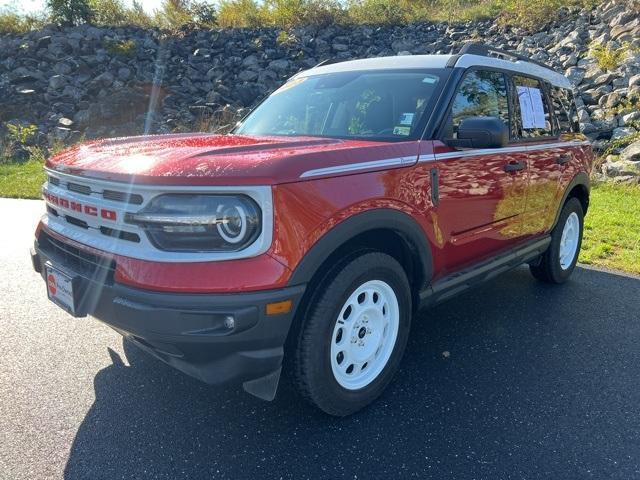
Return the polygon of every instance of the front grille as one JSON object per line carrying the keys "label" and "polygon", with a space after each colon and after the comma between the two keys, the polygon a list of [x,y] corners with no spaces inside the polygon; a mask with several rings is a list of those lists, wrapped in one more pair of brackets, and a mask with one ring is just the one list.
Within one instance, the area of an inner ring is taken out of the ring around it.
{"label": "front grille", "polygon": [[67,189],[71,191],[72,191],[86,195],[91,195],[92,191],[90,186],[74,183],[67,183]]}
{"label": "front grille", "polygon": [[109,284],[113,284],[116,265],[115,261],[104,256],[96,255],[70,245],[55,238],[43,231],[38,238],[38,246],[53,262],[69,268],[83,276]]}
{"label": "front grille", "polygon": [[143,197],[138,194],[130,194],[125,192],[109,190],[104,190],[102,194],[104,199],[115,201],[122,202],[139,205],[143,203]]}
{"label": "front grille", "polygon": [[93,190],[91,186],[85,184],[73,182],[64,182],[60,180],[60,178],[49,175],[48,178],[48,182],[53,185],[64,188],[70,191],[84,195],[91,196],[91,194],[101,196],[105,199],[110,201],[126,203],[136,205],[141,205],[144,201],[143,196],[139,194],[122,191],[106,189],[101,191],[99,190]]}

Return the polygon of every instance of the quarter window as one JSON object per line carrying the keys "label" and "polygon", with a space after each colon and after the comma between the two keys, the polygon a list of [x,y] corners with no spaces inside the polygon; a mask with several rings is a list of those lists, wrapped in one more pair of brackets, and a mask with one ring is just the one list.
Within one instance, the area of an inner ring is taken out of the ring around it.
{"label": "quarter window", "polygon": [[509,113],[506,81],[503,73],[491,71],[470,71],[466,75],[460,86],[453,103],[451,115],[453,126],[453,133],[456,133],[461,121],[467,117],[480,116],[498,117],[509,127]]}
{"label": "quarter window", "polygon": [[515,86],[515,90],[518,100],[517,104],[520,112],[520,118],[521,136],[524,138],[532,138],[552,135],[549,107],[545,98],[545,93],[539,80],[527,77],[519,76],[514,76],[513,79]]}
{"label": "quarter window", "polygon": [[554,114],[557,120],[560,134],[573,133],[579,132],[577,113],[572,93],[569,89],[565,89],[554,86],[550,88],[550,93]]}

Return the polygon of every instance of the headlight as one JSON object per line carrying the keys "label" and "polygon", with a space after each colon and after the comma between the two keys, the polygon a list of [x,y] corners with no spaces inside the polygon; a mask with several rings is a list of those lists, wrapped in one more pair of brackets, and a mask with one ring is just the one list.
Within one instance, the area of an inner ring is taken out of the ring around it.
{"label": "headlight", "polygon": [[140,212],[126,215],[125,221],[139,225],[146,231],[151,241],[157,248],[168,251],[211,252],[226,252],[242,250],[257,239],[261,231],[261,210],[254,200],[244,195],[210,195],[169,194],[156,197]]}

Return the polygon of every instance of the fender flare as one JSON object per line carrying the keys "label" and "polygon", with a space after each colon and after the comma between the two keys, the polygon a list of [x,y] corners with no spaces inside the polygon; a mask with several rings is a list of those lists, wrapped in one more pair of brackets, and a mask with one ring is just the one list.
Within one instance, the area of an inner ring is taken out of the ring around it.
{"label": "fender flare", "polygon": [[[569,194],[575,187],[579,185],[585,187],[587,191],[587,197],[590,193],[590,180],[588,174],[585,172],[580,172],[574,176],[565,190],[561,201],[557,210],[551,230],[555,227],[559,219],[562,208],[566,202],[568,198]],[[586,210],[584,213],[586,214]]]}
{"label": "fender flare", "polygon": [[408,214],[400,210],[385,208],[376,208],[359,213],[340,222],[323,235],[307,252],[295,268],[289,280],[289,285],[295,285],[309,282],[324,262],[340,247],[357,236],[368,231],[381,229],[392,230],[404,238],[418,255],[420,272],[424,284],[419,287],[423,287],[430,282],[432,273],[432,261],[430,244],[425,233],[417,221]]}

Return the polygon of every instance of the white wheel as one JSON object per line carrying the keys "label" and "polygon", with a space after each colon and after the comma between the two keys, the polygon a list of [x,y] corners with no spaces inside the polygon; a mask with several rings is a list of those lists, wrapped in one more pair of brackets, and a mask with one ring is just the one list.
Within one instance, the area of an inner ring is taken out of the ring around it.
{"label": "white wheel", "polygon": [[400,318],[398,299],[391,286],[381,280],[372,280],[363,284],[352,293],[342,307],[333,330],[330,353],[331,357],[331,366],[334,377],[340,386],[348,390],[357,390],[365,387],[375,380],[384,369],[394,349],[398,333]]}
{"label": "white wheel", "polygon": [[316,287],[308,308],[303,314],[303,323],[294,355],[294,369],[296,385],[301,394],[320,409],[332,415],[342,416],[350,414],[373,402],[390,382],[398,368],[406,345],[411,324],[412,292],[404,269],[395,258],[380,252],[364,252],[336,264],[326,275],[326,280]]}
{"label": "white wheel", "polygon": [[580,222],[578,216],[574,211],[567,218],[563,229],[560,242],[559,255],[560,267],[564,270],[569,269],[572,265],[578,248],[580,237]]}
{"label": "white wheel", "polygon": [[565,203],[560,213],[558,221],[551,233],[551,241],[547,249],[537,262],[530,264],[530,271],[535,278],[546,283],[560,284],[566,281],[571,275],[576,265],[582,239],[583,223],[584,214],[581,203],[576,197],[571,197]]}

